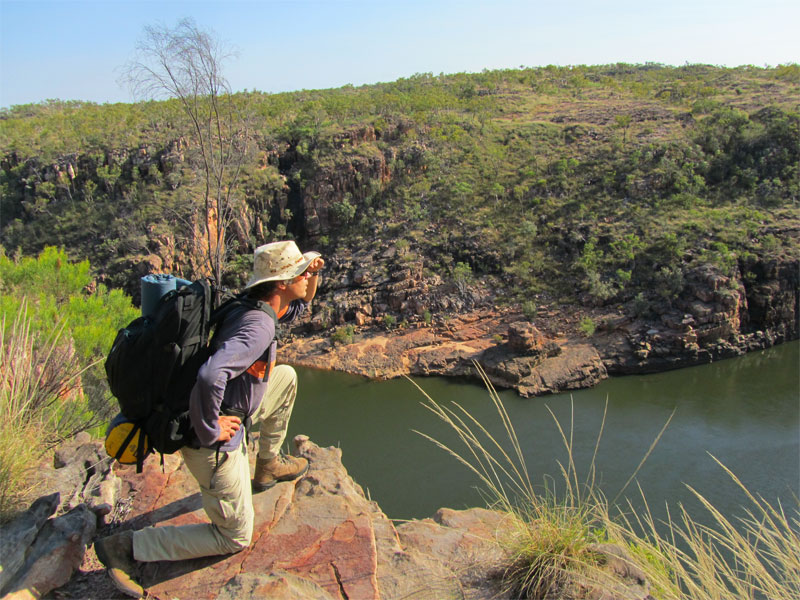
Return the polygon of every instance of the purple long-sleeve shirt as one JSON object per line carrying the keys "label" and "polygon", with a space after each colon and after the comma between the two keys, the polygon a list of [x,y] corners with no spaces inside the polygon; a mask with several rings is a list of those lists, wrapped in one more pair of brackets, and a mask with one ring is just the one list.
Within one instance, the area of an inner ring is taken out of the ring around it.
{"label": "purple long-sleeve shirt", "polygon": [[[190,419],[202,447],[214,448],[220,433],[218,418],[222,404],[250,416],[257,410],[267,389],[269,368],[276,358],[275,324],[272,318],[262,311],[243,307],[233,311],[224,321],[215,335],[216,350],[200,369],[190,397]],[[301,300],[294,300],[281,318],[280,322],[290,322],[302,313],[308,304]],[[245,428],[241,427],[231,439],[220,447],[221,451],[235,450],[241,443]]]}

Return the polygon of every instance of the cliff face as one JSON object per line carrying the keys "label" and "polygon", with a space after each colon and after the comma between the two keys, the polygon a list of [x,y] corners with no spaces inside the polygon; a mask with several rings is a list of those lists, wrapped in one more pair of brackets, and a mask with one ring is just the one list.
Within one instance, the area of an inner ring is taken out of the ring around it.
{"label": "cliff face", "polygon": [[[396,157],[396,148],[390,147],[378,148],[376,141],[397,136],[396,130],[380,133],[372,127],[366,127],[338,135],[330,142],[337,152],[331,154],[332,160],[323,161],[314,168],[309,180],[303,184],[291,186],[290,208],[298,210],[301,217],[296,223],[298,234],[313,244],[322,236],[335,235],[337,227],[342,227],[354,218],[353,211],[362,205],[368,195],[380,192],[393,179],[388,163]],[[296,152],[287,154],[280,162],[285,170],[291,172],[302,166],[298,162],[292,163],[291,158],[301,161]]]}
{"label": "cliff face", "polygon": [[657,311],[657,318],[642,322],[608,319],[608,330],[598,338],[604,341],[602,354],[611,374],[653,371],[701,363],[734,356],[798,338],[800,318],[800,264],[797,260],[775,261],[752,261],[742,265],[729,277],[706,265],[687,273],[685,286],[671,309]]}

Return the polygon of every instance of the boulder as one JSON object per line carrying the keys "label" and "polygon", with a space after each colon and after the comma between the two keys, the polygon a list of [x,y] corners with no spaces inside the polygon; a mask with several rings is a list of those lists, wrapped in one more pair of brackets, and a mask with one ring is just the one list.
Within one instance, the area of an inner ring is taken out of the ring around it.
{"label": "boulder", "polygon": [[528,322],[521,321],[510,324],[508,330],[508,343],[511,350],[520,354],[527,354],[539,352],[544,348],[545,343],[545,339],[541,332],[532,324]]}
{"label": "boulder", "polygon": [[40,530],[49,517],[54,514],[60,504],[60,494],[56,492],[40,498],[35,501],[27,511],[10,523],[3,526],[2,544],[0,544],[0,593],[16,574],[25,562],[30,547],[38,535]]}
{"label": "boulder", "polygon": [[14,575],[13,579],[2,591],[8,599],[38,598],[68,582],[83,560],[87,545],[93,539],[96,528],[96,517],[83,503],[60,517],[48,520],[41,529],[27,553],[24,564]]}

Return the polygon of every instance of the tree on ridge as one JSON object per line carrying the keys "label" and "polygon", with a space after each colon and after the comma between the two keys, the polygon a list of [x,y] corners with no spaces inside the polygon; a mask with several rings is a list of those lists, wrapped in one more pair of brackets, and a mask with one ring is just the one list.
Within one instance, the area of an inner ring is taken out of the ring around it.
{"label": "tree on ridge", "polygon": [[235,216],[237,185],[250,140],[248,122],[235,104],[229,84],[222,73],[222,64],[233,56],[232,52],[208,32],[201,30],[192,19],[182,19],[173,29],[163,25],[145,26],[142,39],[138,43],[136,57],[126,65],[122,79],[138,98],[176,98],[190,121],[190,130],[187,135],[195,144],[198,170],[202,173],[204,188],[201,213],[207,244],[203,249],[204,271],[220,284],[231,247],[231,224]]}

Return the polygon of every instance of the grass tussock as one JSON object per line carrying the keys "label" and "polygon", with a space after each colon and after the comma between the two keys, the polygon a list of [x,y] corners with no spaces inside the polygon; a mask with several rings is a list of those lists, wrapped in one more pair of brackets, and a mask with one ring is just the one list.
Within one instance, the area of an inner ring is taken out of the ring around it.
{"label": "grass tussock", "polygon": [[[476,364],[501,421],[503,436],[499,439],[456,402],[449,406],[439,405],[418,387],[427,399],[426,406],[453,430],[464,449],[459,451],[423,433],[419,433],[470,469],[480,481],[490,507],[507,513],[510,528],[498,541],[508,557],[499,568],[501,598],[570,599],[596,597],[600,589],[616,598],[641,598],[642,584],[658,600],[800,599],[800,501],[795,496],[791,510],[750,493],[732,472],[717,461],[750,501],[743,518],[732,520],[714,507],[700,492],[687,485],[707,512],[702,518],[679,506],[677,518],[670,513],[665,521],[654,519],[641,489],[644,509],[638,509],[623,496],[669,424],[669,418],[616,498],[609,501],[596,484],[596,459],[605,421],[604,415],[586,478],[580,479],[573,458],[573,422],[567,431],[550,411],[567,453],[567,460],[559,463],[560,485],[552,478],[546,478],[543,492],[532,485],[519,441],[505,408],[482,368]],[[616,570],[608,568],[609,556],[604,550],[610,544],[620,549]],[[628,582],[638,582],[640,587],[620,585],[620,568],[628,575]]]}
{"label": "grass tussock", "polygon": [[93,425],[87,416],[85,399],[80,389],[80,376],[82,372],[75,353],[61,335],[64,327],[55,327],[53,332],[47,339],[41,339],[32,332],[24,302],[12,323],[7,327],[5,314],[0,325],[0,522],[7,521],[36,496],[39,482],[35,475],[45,453],[64,440]]}

